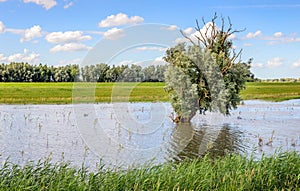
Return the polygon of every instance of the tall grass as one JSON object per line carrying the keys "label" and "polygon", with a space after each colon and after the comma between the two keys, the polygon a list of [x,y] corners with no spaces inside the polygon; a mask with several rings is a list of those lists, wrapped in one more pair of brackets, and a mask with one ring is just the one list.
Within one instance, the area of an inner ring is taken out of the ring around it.
{"label": "tall grass", "polygon": [[264,157],[258,161],[237,155],[228,156],[216,159],[211,159],[208,155],[201,159],[179,162],[181,163],[168,163],[153,167],[147,166],[136,168],[132,168],[125,171],[101,167],[95,172],[88,172],[85,168],[76,169],[64,163],[57,163],[53,164],[47,160],[43,162],[41,161],[35,164],[29,163],[23,167],[4,162],[0,170],[0,190],[300,190],[300,157],[296,152],[279,154],[269,157]]}

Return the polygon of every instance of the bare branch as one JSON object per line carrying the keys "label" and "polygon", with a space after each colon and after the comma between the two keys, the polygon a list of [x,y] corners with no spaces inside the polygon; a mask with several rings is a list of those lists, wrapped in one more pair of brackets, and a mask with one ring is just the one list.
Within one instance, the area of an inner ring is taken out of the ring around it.
{"label": "bare branch", "polygon": [[184,31],[180,30],[181,33],[184,37],[185,38],[189,40],[193,45],[196,45],[193,40],[184,33]]}

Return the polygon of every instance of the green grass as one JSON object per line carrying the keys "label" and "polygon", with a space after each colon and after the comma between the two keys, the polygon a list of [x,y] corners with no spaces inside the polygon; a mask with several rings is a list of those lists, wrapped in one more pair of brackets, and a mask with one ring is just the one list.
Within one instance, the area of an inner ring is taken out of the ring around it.
{"label": "green grass", "polygon": [[122,101],[127,100],[124,98],[130,97],[129,101],[135,102],[168,101],[168,96],[164,89],[164,83],[91,83],[75,83],[77,84],[69,83],[0,83],[0,103],[5,104],[65,104],[72,103],[72,101],[89,102],[111,102],[111,94],[113,89],[118,91],[122,94],[116,94],[119,96],[113,96],[117,100]]}
{"label": "green grass", "polygon": [[[164,89],[165,83],[94,83],[76,83],[75,85],[72,83],[0,83],[0,103],[5,104],[66,104],[79,101],[82,102],[111,102],[112,90],[118,93],[113,95],[115,101],[127,101],[128,96],[130,102],[137,102],[168,101],[168,96]],[[263,82],[259,83],[247,83],[247,88],[241,92],[242,98],[246,100],[255,99],[274,101],[279,101],[300,98],[300,83],[271,83],[273,82],[266,83]]]}
{"label": "green grass", "polygon": [[237,155],[231,155],[216,159],[212,159],[207,156],[203,158],[190,161],[185,161],[178,163],[167,163],[157,166],[152,167],[148,166],[136,168],[131,168],[125,171],[101,167],[95,172],[88,172],[85,168],[77,169],[73,168],[67,164],[61,163],[57,163],[53,164],[48,161],[40,162],[36,164],[29,163],[24,166],[15,165],[5,162],[0,169],[0,190],[99,190],[198,190],[300,190],[300,156],[296,153],[283,153],[268,157],[264,157],[258,161]]}
{"label": "green grass", "polygon": [[255,99],[271,101],[282,101],[292,99],[299,99],[300,97],[300,82],[296,83],[290,82],[292,83],[276,82],[278,83],[270,82],[253,82],[251,83],[247,83],[246,86],[246,90],[242,91],[241,95],[244,100],[251,100]]}

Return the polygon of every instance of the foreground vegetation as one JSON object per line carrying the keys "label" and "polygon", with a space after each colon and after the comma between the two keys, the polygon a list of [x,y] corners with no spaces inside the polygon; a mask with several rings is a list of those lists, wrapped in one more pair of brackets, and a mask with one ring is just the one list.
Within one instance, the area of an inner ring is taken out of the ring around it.
{"label": "foreground vegetation", "polygon": [[201,159],[190,161],[186,161],[179,163],[167,163],[159,166],[149,167],[133,168],[123,171],[113,170],[101,167],[95,172],[88,172],[85,168],[78,169],[70,167],[68,164],[60,163],[52,164],[48,161],[39,162],[36,164],[28,164],[24,166],[14,165],[6,162],[1,166],[0,173],[0,190],[300,190],[300,156],[296,153],[285,153],[268,157],[264,157],[258,161],[237,155],[227,156],[223,158],[213,159],[207,156]]}
{"label": "foreground vegetation", "polygon": [[[78,88],[72,83],[52,83],[0,83],[0,103],[3,104],[65,104],[72,103],[72,98],[73,88]],[[257,99],[273,101],[281,101],[283,100],[300,98],[300,83],[283,83],[263,82],[259,83],[253,82],[246,83],[246,90],[242,91],[241,94],[242,98],[246,100]],[[137,83],[130,95],[130,101],[136,102],[155,101],[169,101],[168,96],[164,89],[165,83],[156,82],[154,83],[146,82],[148,83]],[[111,102],[111,92],[114,87],[115,83],[98,83],[96,84],[91,84],[90,87],[82,85],[86,87],[80,90],[84,92],[88,91],[95,87],[95,102]],[[133,86],[131,82],[122,84],[122,88],[127,89]]]}

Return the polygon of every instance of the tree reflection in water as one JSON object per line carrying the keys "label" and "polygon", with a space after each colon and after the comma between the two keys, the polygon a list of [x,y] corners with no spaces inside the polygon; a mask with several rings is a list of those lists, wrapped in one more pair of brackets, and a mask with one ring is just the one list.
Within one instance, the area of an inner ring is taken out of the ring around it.
{"label": "tree reflection in water", "polygon": [[212,158],[223,156],[230,153],[240,153],[244,151],[245,147],[242,141],[242,132],[228,125],[218,126],[201,125],[197,125],[190,123],[184,123],[182,124],[177,124],[172,135],[170,146],[168,150],[172,160],[178,161],[186,159],[191,159],[201,157],[209,153]]}

